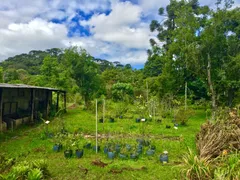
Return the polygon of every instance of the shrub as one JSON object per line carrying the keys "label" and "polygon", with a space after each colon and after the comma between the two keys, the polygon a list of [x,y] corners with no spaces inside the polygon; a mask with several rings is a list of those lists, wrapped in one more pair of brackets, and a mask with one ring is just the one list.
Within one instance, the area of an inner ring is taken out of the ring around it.
{"label": "shrub", "polygon": [[11,171],[7,174],[3,175],[0,176],[0,179],[6,180],[11,179],[15,179],[22,180],[26,179],[31,180],[39,180],[45,178],[47,178],[50,174],[48,170],[46,162],[43,160],[36,160],[32,162],[30,162],[24,161],[12,167]]}
{"label": "shrub", "polygon": [[185,166],[185,167],[182,171],[183,175],[189,179],[192,180],[207,180],[211,179],[210,163],[211,162],[204,158],[200,158],[196,155],[189,149],[189,152],[185,155],[184,155],[183,159]]}
{"label": "shrub", "polygon": [[0,154],[0,173],[1,173],[5,171],[10,168],[11,168],[11,167],[15,162],[15,160],[11,158],[7,158],[2,154]]}
{"label": "shrub", "polygon": [[180,108],[177,112],[175,116],[175,118],[176,122],[182,125],[186,125],[188,121],[193,114],[193,110],[189,109],[185,110],[184,108]]}

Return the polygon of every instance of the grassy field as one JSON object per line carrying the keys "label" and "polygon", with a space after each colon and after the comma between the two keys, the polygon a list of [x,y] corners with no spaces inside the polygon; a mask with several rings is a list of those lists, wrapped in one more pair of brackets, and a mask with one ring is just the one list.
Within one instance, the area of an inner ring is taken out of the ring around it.
{"label": "grassy field", "polygon": [[[17,163],[24,161],[30,162],[39,159],[44,159],[46,162],[51,175],[50,179],[127,179],[165,179],[163,180],[181,179],[180,174],[183,167],[182,158],[183,154],[187,152],[188,148],[196,152],[195,141],[195,135],[200,129],[201,124],[205,122],[205,111],[196,109],[194,114],[191,118],[186,126],[179,126],[178,129],[174,129],[171,117],[163,119],[161,123],[155,121],[136,123],[134,118],[115,119],[116,122],[110,123],[107,118],[104,123],[98,123],[100,152],[97,154],[91,149],[84,149],[84,154],[82,158],[78,159],[74,157],[67,159],[64,157],[63,150],[59,152],[53,152],[53,145],[58,139],[55,137],[48,138],[45,136],[46,124],[39,124],[32,127],[23,127],[13,132],[8,132],[0,135],[0,153],[7,157],[16,158]],[[50,122],[48,126],[48,131],[54,135],[58,133],[63,126],[74,138],[79,140],[79,146],[82,148],[85,143],[90,142],[93,146],[95,143],[95,117],[94,113],[84,111],[79,108],[69,109],[67,113],[60,119],[58,118]],[[103,150],[104,145],[110,142],[122,144],[130,144],[134,147],[137,144],[136,139],[141,138],[150,141],[151,144],[156,146],[156,151],[154,156],[148,157],[145,153],[148,148],[144,147],[143,153],[138,160],[134,160],[130,159],[126,160],[119,159],[118,157],[113,160],[108,159]],[[161,164],[159,161],[159,155],[166,150],[169,154],[169,164]],[[100,167],[93,164],[97,159],[107,164],[105,167]],[[170,129],[166,129],[166,125],[171,125]]]}

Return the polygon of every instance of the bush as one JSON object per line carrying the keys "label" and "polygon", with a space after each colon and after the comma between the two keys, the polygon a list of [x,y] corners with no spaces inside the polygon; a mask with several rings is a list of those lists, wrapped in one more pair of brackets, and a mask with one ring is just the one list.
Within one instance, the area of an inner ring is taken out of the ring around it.
{"label": "bush", "polygon": [[185,168],[183,168],[182,172],[184,177],[186,177],[191,180],[207,180],[211,179],[211,176],[210,163],[207,159],[203,158],[200,158],[196,155],[189,149],[189,151],[183,158],[183,160],[185,164]]}
{"label": "bush", "polygon": [[0,178],[1,179],[5,180],[12,179],[25,180],[23,179],[34,180],[39,180],[48,177],[50,174],[48,170],[46,162],[43,160],[37,160],[30,163],[26,161],[24,161],[12,167],[11,171],[7,174],[1,175]]}
{"label": "bush", "polygon": [[15,162],[15,160],[11,158],[7,158],[2,154],[0,154],[0,173],[2,173],[8,169],[12,167],[12,166]]}
{"label": "bush", "polygon": [[194,113],[193,110],[189,109],[185,110],[184,108],[180,108],[177,112],[175,116],[175,118],[176,122],[182,125],[186,125],[191,116],[193,116]]}

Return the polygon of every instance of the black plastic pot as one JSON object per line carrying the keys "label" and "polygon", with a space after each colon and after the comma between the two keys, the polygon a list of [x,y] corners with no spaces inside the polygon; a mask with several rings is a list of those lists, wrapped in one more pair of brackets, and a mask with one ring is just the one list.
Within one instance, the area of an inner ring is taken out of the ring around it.
{"label": "black plastic pot", "polygon": [[156,146],[155,145],[151,145],[150,148],[152,150],[156,150]]}
{"label": "black plastic pot", "polygon": [[71,158],[73,154],[73,151],[71,150],[65,150],[64,153],[65,158]]}
{"label": "black plastic pot", "polygon": [[159,158],[160,162],[163,163],[168,163],[169,162],[168,155],[169,154],[161,154]]}
{"label": "black plastic pot", "polygon": [[138,155],[142,154],[143,150],[142,148],[137,148],[136,150],[137,154],[140,154]]}
{"label": "black plastic pot", "polygon": [[140,145],[144,145],[145,144],[145,140],[143,139],[136,139],[136,143],[137,141]]}
{"label": "black plastic pot", "polygon": [[155,150],[149,149],[146,151],[146,155],[149,156],[153,156],[155,152]]}
{"label": "black plastic pot", "polygon": [[166,128],[169,129],[172,127],[170,125],[166,125]]}
{"label": "black plastic pot", "polygon": [[108,152],[107,154],[109,159],[114,159],[115,157],[115,153],[113,152]]}
{"label": "black plastic pot", "polygon": [[59,144],[55,144],[53,147],[53,151],[59,152],[62,148],[62,144],[58,143]]}
{"label": "black plastic pot", "polygon": [[121,149],[121,145],[117,144],[116,143],[115,149],[116,153],[119,153]]}
{"label": "black plastic pot", "polygon": [[109,150],[109,149],[106,145],[104,148],[104,154],[107,154]]}
{"label": "black plastic pot", "polygon": [[84,152],[83,149],[77,149],[75,152],[75,154],[77,158],[81,158],[82,157]]}
{"label": "black plastic pot", "polygon": [[131,154],[130,155],[130,159],[137,160],[138,158],[138,154],[134,153],[133,153]]}
{"label": "black plastic pot", "polygon": [[128,156],[126,154],[120,153],[119,154],[119,158],[122,159],[128,159]]}
{"label": "black plastic pot", "polygon": [[109,121],[110,123],[114,123],[114,118],[110,118]]}
{"label": "black plastic pot", "polygon": [[91,143],[88,143],[84,145],[84,148],[89,149],[91,149]]}

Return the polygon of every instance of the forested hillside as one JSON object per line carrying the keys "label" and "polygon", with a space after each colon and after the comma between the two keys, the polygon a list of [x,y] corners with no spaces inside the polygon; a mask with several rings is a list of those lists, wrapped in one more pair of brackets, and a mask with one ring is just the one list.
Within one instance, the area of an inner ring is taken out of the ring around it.
{"label": "forested hillside", "polygon": [[198,1],[171,1],[165,11],[163,7],[159,9],[159,16],[165,18],[160,22],[153,20],[150,25],[150,30],[157,33],[157,37],[149,40],[152,48],[147,51],[148,57],[143,70],[132,70],[130,63],[124,66],[118,62],[109,62],[106,60],[96,59],[79,47],[73,47],[66,49],[62,49],[54,48],[43,51],[32,50],[27,54],[21,54],[10,58],[0,63],[1,69],[1,81],[7,83],[21,83],[42,86],[50,86],[65,89],[72,95],[79,93],[88,101],[96,97],[104,95],[112,99],[113,95],[112,88],[115,87],[124,92],[128,88],[132,88],[135,96],[139,95],[156,97],[160,100],[167,99],[176,99],[180,102],[183,102],[183,95],[188,94],[188,99],[192,104],[196,101],[211,101],[213,110],[218,106],[233,106],[239,103],[240,95],[239,91],[240,87],[240,30],[239,26],[240,22],[240,14],[239,7],[232,9],[232,1],[226,1],[225,4],[218,1],[216,10],[212,10],[207,6],[200,6]]}

